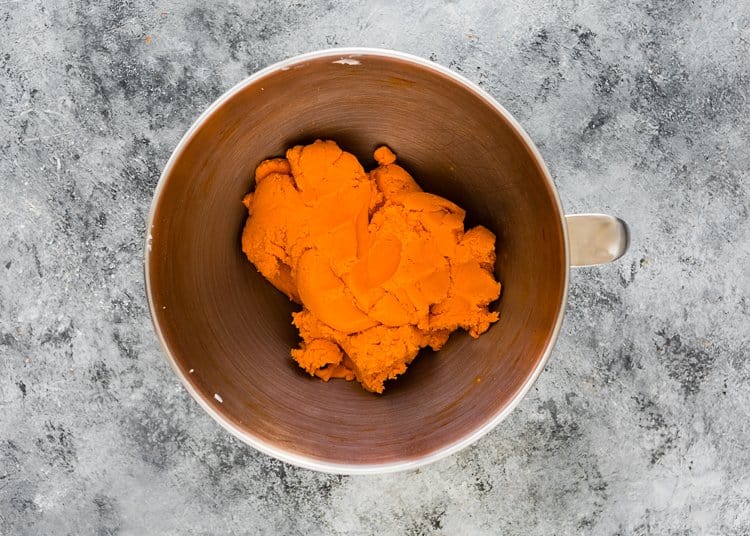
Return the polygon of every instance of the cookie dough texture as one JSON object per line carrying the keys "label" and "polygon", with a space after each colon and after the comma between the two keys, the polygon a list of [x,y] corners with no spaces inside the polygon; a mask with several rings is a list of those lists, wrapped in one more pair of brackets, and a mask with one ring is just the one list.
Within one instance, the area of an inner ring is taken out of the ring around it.
{"label": "cookie dough texture", "polygon": [[367,173],[354,155],[341,150],[335,142],[319,140],[309,145],[290,148],[284,158],[264,160],[255,171],[256,188],[242,200],[250,212],[242,236],[242,249],[259,271],[277,288],[303,307],[293,315],[293,323],[299,330],[302,341],[290,354],[305,371],[326,381],[332,378],[357,379],[366,390],[381,393],[385,382],[403,373],[422,347],[437,349],[444,345],[452,331],[462,327],[476,338],[498,319],[497,313],[489,310],[489,304],[499,297],[501,285],[494,279],[495,235],[482,226],[464,230],[464,210],[446,199],[423,191],[409,174],[396,163],[396,155],[384,145],[373,153],[380,166]]}

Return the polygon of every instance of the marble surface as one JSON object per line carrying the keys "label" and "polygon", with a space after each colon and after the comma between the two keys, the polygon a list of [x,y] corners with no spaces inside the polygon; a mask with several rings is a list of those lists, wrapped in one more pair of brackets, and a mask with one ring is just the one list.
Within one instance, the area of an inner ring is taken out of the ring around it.
{"label": "marble surface", "polygon": [[[207,2],[0,0],[0,499],[0,534],[517,534],[747,534],[750,529],[750,133],[750,3],[742,1],[656,0],[403,1]],[[460,72],[489,91],[521,121],[545,155],[568,212],[596,210],[619,215],[631,224],[632,250],[617,264],[573,271],[566,321],[552,360],[532,392],[505,422],[473,447],[419,471],[370,478],[323,475],[281,464],[234,440],[200,410],[172,374],[153,335],[144,297],[142,269],[145,218],[161,167],[193,119],[227,88],[264,65],[309,50],[346,45],[385,46],[427,57]]]}

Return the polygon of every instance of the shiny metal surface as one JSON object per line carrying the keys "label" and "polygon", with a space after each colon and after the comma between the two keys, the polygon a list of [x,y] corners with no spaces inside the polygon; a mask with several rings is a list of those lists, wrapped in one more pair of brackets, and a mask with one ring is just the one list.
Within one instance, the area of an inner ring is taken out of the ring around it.
{"label": "shiny metal surface", "polygon": [[578,214],[566,216],[570,247],[570,266],[587,266],[608,263],[620,258],[627,250],[629,243],[629,232],[626,223],[615,217],[603,214]]}
{"label": "shiny metal surface", "polygon": [[[516,121],[485,92],[454,73],[431,62],[400,53],[370,49],[340,49],[307,54],[267,68],[227,92],[196,121],[172,155],[157,186],[150,218],[145,276],[154,326],[176,373],[201,406],[231,433],[262,451],[288,462],[317,470],[342,473],[373,473],[413,468],[438,459],[473,442],[501,421],[526,393],[543,368],[560,328],[567,294],[568,260],[567,229],[557,193],[540,155]],[[424,189],[444,196],[467,209],[468,225],[483,224],[497,234],[496,276],[503,282],[499,321],[478,340],[457,332],[440,352],[420,354],[404,376],[388,385],[382,397],[365,392],[354,382],[332,381],[326,384],[305,375],[288,356],[298,337],[290,322],[293,305],[261,277],[241,253],[239,237],[247,213],[239,201],[252,187],[253,168],[264,158],[282,154],[286,147],[318,138],[332,138],[370,167],[375,146],[387,143]]]}

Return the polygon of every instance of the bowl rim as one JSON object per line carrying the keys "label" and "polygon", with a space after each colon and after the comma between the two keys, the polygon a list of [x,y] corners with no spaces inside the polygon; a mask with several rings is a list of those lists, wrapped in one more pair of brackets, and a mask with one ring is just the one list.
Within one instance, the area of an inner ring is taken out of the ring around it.
{"label": "bowl rim", "polygon": [[[195,401],[217,422],[231,434],[246,444],[265,454],[302,468],[333,474],[381,474],[415,469],[445,458],[476,442],[494,428],[510,414],[530,390],[549,360],[563,322],[569,289],[570,256],[568,231],[559,194],[539,150],[517,120],[487,92],[463,76],[437,63],[411,54],[383,48],[361,47],[323,49],[298,55],[270,65],[245,78],[221,95],[195,120],[174,149],[163,170],[154,191],[147,222],[144,252],[145,258],[144,267],[145,287],[152,324],[163,351],[174,372]],[[167,178],[188,144],[208,118],[236,94],[270,74],[315,60],[330,59],[345,65],[356,65],[357,57],[375,57],[400,60],[444,76],[474,94],[506,120],[535,158],[550,189],[556,206],[563,234],[564,248],[564,272],[563,289],[556,321],[547,344],[537,365],[509,403],[489,419],[459,440],[421,457],[397,462],[359,464],[329,462],[290,451],[266,441],[236,426],[213,408],[212,403],[194,387],[189,377],[180,368],[160,328],[153,299],[150,276],[152,230],[155,225],[155,217]]]}

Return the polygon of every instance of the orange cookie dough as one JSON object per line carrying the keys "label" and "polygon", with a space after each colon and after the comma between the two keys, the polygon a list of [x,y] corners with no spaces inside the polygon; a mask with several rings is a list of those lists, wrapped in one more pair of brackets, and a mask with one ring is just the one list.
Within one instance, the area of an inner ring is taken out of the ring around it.
{"label": "orange cookie dough", "polygon": [[481,225],[464,231],[464,210],[446,199],[422,191],[410,175],[396,163],[396,155],[383,145],[373,153],[379,166],[367,174],[354,155],[341,150],[334,141],[317,141],[310,145],[292,147],[283,158],[264,160],[255,171],[256,189],[242,200],[250,212],[242,236],[242,249],[253,264],[273,285],[303,307],[292,319],[302,338],[301,346],[290,353],[304,370],[327,381],[331,378],[357,379],[366,390],[381,393],[386,380],[400,376],[422,347],[440,348],[454,329],[463,328],[476,338],[498,319],[497,313],[489,311],[488,305],[499,297],[500,287],[492,272],[495,260],[495,235]]}

